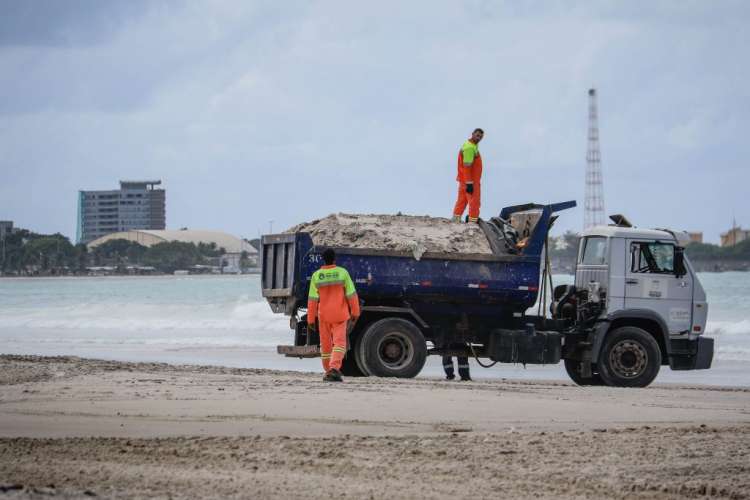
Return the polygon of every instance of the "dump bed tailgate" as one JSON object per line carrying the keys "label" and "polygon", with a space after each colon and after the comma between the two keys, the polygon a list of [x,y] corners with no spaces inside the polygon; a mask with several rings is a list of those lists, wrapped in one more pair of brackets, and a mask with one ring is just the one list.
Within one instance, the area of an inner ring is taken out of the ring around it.
{"label": "dump bed tailgate", "polygon": [[275,312],[284,312],[286,300],[275,300],[294,297],[294,287],[295,267],[297,262],[296,255],[296,234],[278,234],[263,236],[261,245],[262,249],[261,256],[261,284],[262,296],[268,300]]}

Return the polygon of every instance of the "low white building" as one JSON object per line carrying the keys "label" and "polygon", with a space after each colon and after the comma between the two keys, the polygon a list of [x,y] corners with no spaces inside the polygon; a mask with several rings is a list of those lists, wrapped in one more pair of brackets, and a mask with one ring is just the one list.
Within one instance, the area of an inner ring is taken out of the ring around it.
{"label": "low white building", "polygon": [[107,234],[88,243],[88,248],[94,248],[108,241],[122,239],[138,243],[148,248],[159,243],[175,241],[197,244],[201,243],[208,244],[215,244],[217,249],[224,249],[221,259],[224,263],[224,272],[240,272],[239,264],[242,253],[246,252],[249,260],[253,265],[257,265],[258,259],[258,251],[248,242],[232,235],[221,231],[182,229],[184,230],[132,230]]}

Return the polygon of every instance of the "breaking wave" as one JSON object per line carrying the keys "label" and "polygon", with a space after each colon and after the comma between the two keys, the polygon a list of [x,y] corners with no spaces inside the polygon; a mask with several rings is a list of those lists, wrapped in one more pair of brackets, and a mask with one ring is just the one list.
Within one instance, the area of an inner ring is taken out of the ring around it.
{"label": "breaking wave", "polygon": [[747,336],[749,342],[750,340],[750,319],[747,319],[734,322],[722,321],[709,321],[707,324],[707,335],[712,336]]}
{"label": "breaking wave", "polygon": [[[68,348],[106,346],[114,351],[120,346],[162,346],[166,349],[189,347],[204,349],[231,347],[270,347],[293,340],[287,316],[273,313],[261,295],[258,277],[179,278],[13,280],[0,283],[0,352],[26,345],[32,353],[34,346],[64,345]],[[715,339],[716,360],[750,362],[750,287],[743,284],[741,289],[726,293],[722,289],[727,280],[746,282],[745,274],[739,277],[727,276],[706,276],[706,281],[713,286],[710,302],[716,305],[709,313],[706,335]]]}
{"label": "breaking wave", "polygon": [[136,331],[143,330],[159,331],[164,330],[240,330],[273,329],[277,324],[287,325],[282,316],[273,314],[266,302],[252,301],[246,297],[230,303],[201,305],[125,303],[120,305],[108,304],[80,304],[62,307],[47,307],[31,310],[5,310],[0,319],[0,328],[20,328],[76,330],[83,329]]}
{"label": "breaking wave", "polygon": [[714,338],[715,343],[715,353],[716,359],[731,361],[750,361],[750,319],[746,319],[733,322],[725,321],[709,321],[706,330],[706,336]]}

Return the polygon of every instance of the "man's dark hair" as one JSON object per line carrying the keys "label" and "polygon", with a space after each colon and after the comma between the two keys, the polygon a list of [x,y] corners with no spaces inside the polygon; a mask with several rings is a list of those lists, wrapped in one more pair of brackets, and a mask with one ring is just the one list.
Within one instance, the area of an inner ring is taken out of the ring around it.
{"label": "man's dark hair", "polygon": [[476,128],[473,132],[473,133],[478,132],[482,133],[484,136],[484,132],[483,129],[479,128]]}
{"label": "man's dark hair", "polygon": [[326,265],[331,265],[335,262],[335,258],[336,258],[334,250],[330,249],[326,249],[323,253],[323,259]]}

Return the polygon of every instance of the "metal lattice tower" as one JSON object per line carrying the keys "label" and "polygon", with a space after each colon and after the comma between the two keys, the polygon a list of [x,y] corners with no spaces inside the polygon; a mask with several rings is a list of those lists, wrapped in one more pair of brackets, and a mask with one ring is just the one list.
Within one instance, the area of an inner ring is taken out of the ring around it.
{"label": "metal lattice tower", "polygon": [[592,88],[588,90],[589,100],[589,111],[588,144],[586,159],[587,163],[585,179],[585,200],[584,229],[604,224],[604,212],[603,179],[601,167],[601,158],[599,140],[598,115],[596,97],[596,90]]}

